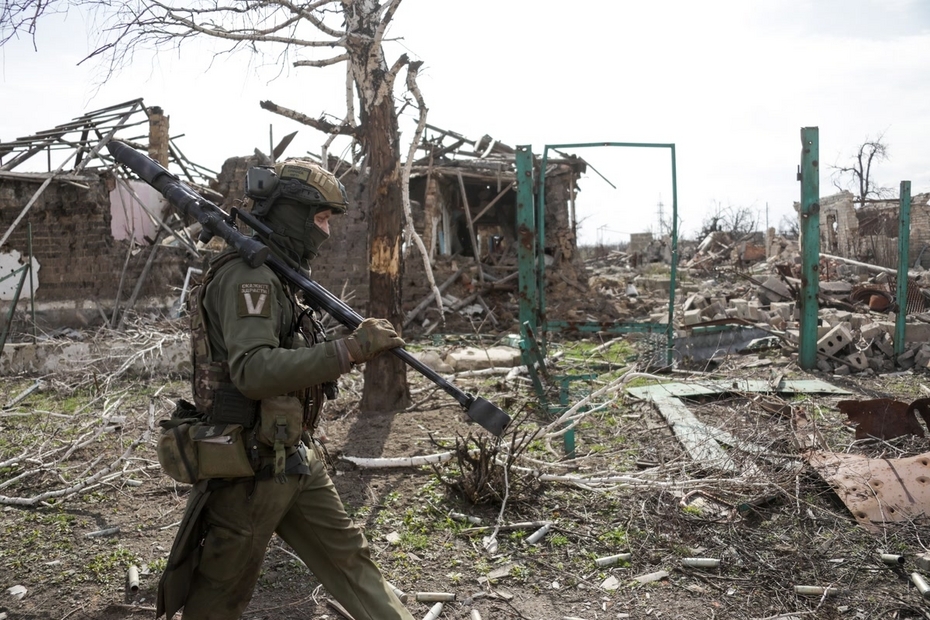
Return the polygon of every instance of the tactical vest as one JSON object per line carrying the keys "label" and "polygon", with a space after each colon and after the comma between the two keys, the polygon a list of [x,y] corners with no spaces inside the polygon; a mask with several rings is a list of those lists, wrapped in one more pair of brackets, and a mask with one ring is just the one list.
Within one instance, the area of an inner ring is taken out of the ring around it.
{"label": "tactical vest", "polygon": [[[239,256],[234,252],[224,252],[219,255],[210,266],[201,283],[192,288],[188,306],[190,320],[192,379],[192,393],[196,409],[212,423],[240,424],[247,429],[254,427],[260,412],[260,403],[245,396],[232,384],[228,361],[213,361],[204,308],[204,300],[208,286],[220,269]],[[292,304],[291,321],[281,321],[282,331],[279,335],[279,346],[291,349],[298,334],[303,337],[308,347],[323,341],[322,327],[308,310],[301,312],[289,289],[285,287],[285,293]],[[303,429],[312,432],[317,424],[324,397],[335,398],[335,384],[326,384],[289,395],[300,399],[303,405]]]}
{"label": "tactical vest", "polygon": [[[207,287],[221,268],[239,256],[233,252],[221,253],[208,269],[201,283],[192,288],[188,309],[190,319],[191,361],[193,369],[192,378],[192,393],[196,409],[214,424],[224,422],[242,425],[248,429],[254,426],[258,403],[242,395],[232,383],[227,360],[213,362],[203,304]],[[224,418],[228,416],[239,419],[217,419],[216,415]]]}

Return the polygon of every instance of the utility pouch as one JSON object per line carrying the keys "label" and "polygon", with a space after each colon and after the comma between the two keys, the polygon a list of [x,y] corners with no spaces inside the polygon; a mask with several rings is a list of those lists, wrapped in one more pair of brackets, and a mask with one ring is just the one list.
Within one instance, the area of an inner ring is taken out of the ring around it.
{"label": "utility pouch", "polygon": [[199,473],[196,448],[191,439],[190,430],[193,426],[202,422],[202,416],[192,404],[183,399],[179,399],[170,418],[159,422],[163,432],[159,437],[156,450],[159,462],[164,472],[174,479],[182,483],[193,484],[197,481]]}
{"label": "utility pouch", "polygon": [[198,480],[199,470],[197,451],[190,434],[192,426],[200,421],[196,418],[173,418],[159,422],[163,430],[159,437],[156,450],[159,462],[164,472],[176,481],[188,484],[193,484]]}
{"label": "utility pouch", "polygon": [[162,429],[156,449],[159,462],[165,473],[178,482],[193,484],[201,480],[212,478],[233,478],[254,476],[254,471],[249,462],[242,433],[242,426],[231,424],[205,424],[203,418],[191,404],[181,398],[170,418],[159,422]]}
{"label": "utility pouch", "polygon": [[214,399],[210,419],[215,425],[226,424],[239,425],[247,429],[254,427],[258,410],[259,402],[248,398],[232,385],[227,384],[219,387],[214,392]]}
{"label": "utility pouch", "polygon": [[250,463],[242,434],[243,428],[240,424],[216,424],[214,425],[196,425],[191,430],[191,436],[196,448],[199,467],[199,480],[215,478],[238,478],[254,476],[254,471]]}
{"label": "utility pouch", "polygon": [[259,442],[274,448],[274,474],[280,481],[285,474],[286,460],[286,448],[298,445],[303,431],[303,406],[298,398],[291,396],[279,396],[261,400],[260,411],[260,425],[257,435]]}

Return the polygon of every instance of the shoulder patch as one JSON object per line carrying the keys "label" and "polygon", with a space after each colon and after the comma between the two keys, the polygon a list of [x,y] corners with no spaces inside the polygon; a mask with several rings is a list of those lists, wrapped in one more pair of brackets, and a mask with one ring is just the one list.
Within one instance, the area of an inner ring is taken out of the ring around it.
{"label": "shoulder patch", "polygon": [[252,316],[270,318],[272,303],[271,296],[271,288],[270,284],[264,283],[239,283],[238,308],[238,317],[247,317]]}

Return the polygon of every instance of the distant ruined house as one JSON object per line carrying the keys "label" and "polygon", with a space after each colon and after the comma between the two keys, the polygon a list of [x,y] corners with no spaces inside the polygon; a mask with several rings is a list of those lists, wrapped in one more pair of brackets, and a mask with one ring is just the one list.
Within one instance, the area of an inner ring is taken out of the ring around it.
{"label": "distant ruined house", "polygon": [[[898,264],[898,248],[900,203],[898,199],[869,201],[863,206],[857,207],[854,195],[847,190],[837,194],[821,198],[820,207],[821,252],[894,269]],[[908,264],[911,269],[918,265],[924,268],[930,268],[930,192],[911,196]]]}

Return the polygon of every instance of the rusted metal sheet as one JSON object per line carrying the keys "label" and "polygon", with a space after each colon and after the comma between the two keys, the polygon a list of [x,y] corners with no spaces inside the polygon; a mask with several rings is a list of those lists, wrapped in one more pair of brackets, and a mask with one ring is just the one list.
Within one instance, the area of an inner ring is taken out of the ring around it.
{"label": "rusted metal sheet", "polygon": [[894,459],[872,459],[859,455],[819,451],[813,451],[807,454],[808,463],[830,484],[860,525],[875,533],[883,523],[912,520],[928,514],[930,510],[930,452],[913,457]]}
{"label": "rusted metal sheet", "polygon": [[871,437],[883,439],[891,439],[905,435],[925,436],[924,430],[916,416],[921,416],[930,429],[930,399],[917,399],[909,404],[891,399],[853,400],[844,400],[837,403],[839,410],[847,416],[849,420],[855,424],[855,439],[865,439]]}

